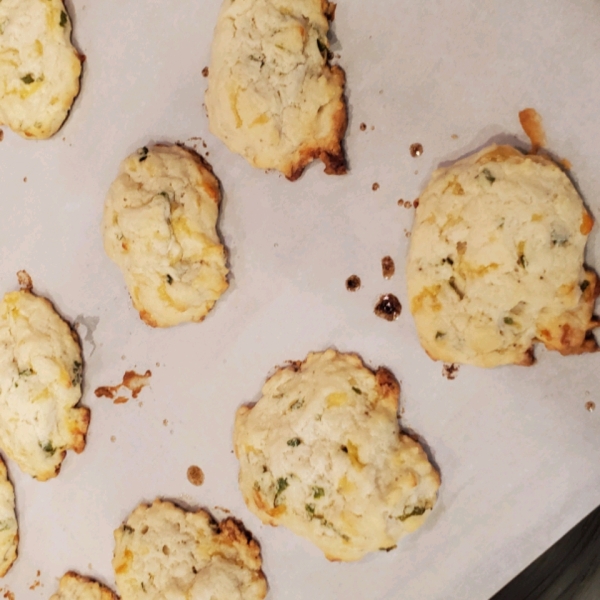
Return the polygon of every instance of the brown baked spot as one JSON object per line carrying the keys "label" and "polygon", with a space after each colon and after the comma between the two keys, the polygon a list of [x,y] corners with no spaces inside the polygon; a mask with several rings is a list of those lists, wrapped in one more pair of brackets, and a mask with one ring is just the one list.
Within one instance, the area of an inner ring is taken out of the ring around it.
{"label": "brown baked spot", "polygon": [[374,311],[377,316],[391,322],[397,319],[401,313],[402,307],[400,302],[394,294],[387,294],[381,296],[375,307]]}
{"label": "brown baked spot", "polygon": [[395,265],[394,261],[391,256],[386,256],[381,260],[382,268],[382,274],[385,279],[389,279],[393,277],[395,273]]}
{"label": "brown baked spot", "polygon": [[443,376],[450,380],[454,380],[458,373],[459,369],[459,365],[452,363],[454,364],[444,364],[442,372]]}
{"label": "brown baked spot", "polygon": [[591,231],[593,227],[594,223],[594,219],[592,217],[588,212],[584,210],[582,220],[580,227],[580,231],[582,235],[588,235]]}
{"label": "brown baked spot", "polygon": [[0,129],[0,142],[3,141],[4,137],[4,131]]}
{"label": "brown baked spot", "polygon": [[519,119],[522,127],[525,133],[530,139],[532,146],[530,152],[532,154],[536,154],[538,150],[546,145],[546,136],[541,117],[534,108],[528,108],[523,110],[519,114]]}
{"label": "brown baked spot", "polygon": [[204,482],[205,477],[203,471],[198,466],[194,465],[188,468],[187,472],[187,476],[188,480],[192,485],[197,486],[201,486]]}
{"label": "brown baked spot", "polygon": [[351,292],[354,292],[359,290],[361,286],[361,282],[360,278],[356,275],[351,275],[346,281],[346,289]]}

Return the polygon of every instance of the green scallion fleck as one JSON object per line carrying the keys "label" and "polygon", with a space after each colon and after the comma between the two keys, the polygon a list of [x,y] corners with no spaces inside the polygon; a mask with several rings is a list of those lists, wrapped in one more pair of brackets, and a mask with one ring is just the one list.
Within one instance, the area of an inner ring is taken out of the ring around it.
{"label": "green scallion fleck", "polygon": [[302,442],[300,438],[296,437],[288,440],[287,443],[288,446],[295,447],[299,446]]}
{"label": "green scallion fleck", "polygon": [[504,317],[504,323],[508,325],[512,325],[514,324],[514,320],[510,317]]}
{"label": "green scallion fleck", "polygon": [[324,496],[325,492],[324,488],[319,486],[313,486],[313,497],[316,499],[320,498]]}

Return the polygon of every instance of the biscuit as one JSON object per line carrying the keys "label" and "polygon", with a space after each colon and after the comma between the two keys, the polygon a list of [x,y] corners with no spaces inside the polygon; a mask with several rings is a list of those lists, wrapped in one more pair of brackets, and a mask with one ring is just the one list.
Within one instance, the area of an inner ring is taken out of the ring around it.
{"label": "biscuit", "polygon": [[68,572],[60,580],[58,592],[51,597],[50,600],[118,600],[117,595],[108,588],[92,579],[87,578],[72,572]]}
{"label": "biscuit", "polygon": [[597,350],[597,345],[591,331],[599,322],[592,314],[599,290],[596,275],[584,266],[585,243],[594,223],[571,181],[557,165],[543,156],[525,155],[510,146],[491,146],[446,168],[437,170],[420,198],[411,238],[407,275],[410,306],[422,346],[433,360],[489,367],[506,364],[532,365],[534,344],[538,342],[565,355]]}
{"label": "biscuit", "polygon": [[62,0],[1,0],[0,5],[0,122],[26,138],[46,139],[57,132],[65,120],[79,91],[79,81],[81,73],[81,59],[71,42],[71,22]]}
{"label": "biscuit", "polygon": [[220,13],[213,40],[205,101],[211,131],[225,143],[230,150],[243,156],[252,166],[263,169],[277,169],[292,181],[297,179],[310,162],[318,158],[324,161],[327,174],[346,174],[346,163],[342,143],[347,124],[347,111],[344,97],[345,75],[341,67],[328,65],[329,52],[328,33],[336,5],[323,0],[225,0]]}
{"label": "biscuit", "polygon": [[103,224],[104,247],[108,255],[121,269],[134,304],[144,322],[153,327],[167,327],[189,321],[201,322],[228,286],[227,278],[226,253],[216,229],[221,196],[219,183],[208,164],[193,152],[175,145],[158,145],[143,148],[123,161],[119,175],[110,188],[105,206]]}
{"label": "biscuit", "polygon": [[242,600],[262,600],[267,594],[267,584],[261,569],[261,558],[259,546],[236,520],[229,518],[217,524],[207,512],[200,510],[193,512],[186,511],[171,503],[157,499],[151,506],[143,504],[137,507],[122,526],[115,531],[115,549],[113,563],[118,591],[123,600],[162,600],[166,598],[182,598]]}
{"label": "biscuit", "polygon": [[78,338],[69,326],[56,312],[49,300],[34,295],[29,289],[6,293],[0,305],[0,447],[25,472],[41,481],[56,477],[69,448],[80,454],[85,448],[85,439],[90,417],[88,408],[75,408],[82,396],[81,388],[83,364]]}
{"label": "biscuit", "polygon": [[381,367],[375,374],[365,367],[358,356],[328,350],[322,353],[311,353],[304,362],[292,363],[278,370],[264,385],[261,398],[254,407],[242,406],[237,413],[234,431],[234,448],[240,463],[239,484],[246,504],[263,522],[275,526],[282,525],[312,542],[323,551],[329,560],[354,561],[373,551],[393,549],[401,537],[421,526],[435,504],[440,483],[439,476],[420,444],[400,432],[397,416],[399,397],[399,385],[391,373]]}
{"label": "biscuit", "polygon": [[18,525],[15,512],[15,496],[13,486],[8,478],[6,466],[0,458],[0,577],[3,577],[11,567],[17,557],[18,539]]}

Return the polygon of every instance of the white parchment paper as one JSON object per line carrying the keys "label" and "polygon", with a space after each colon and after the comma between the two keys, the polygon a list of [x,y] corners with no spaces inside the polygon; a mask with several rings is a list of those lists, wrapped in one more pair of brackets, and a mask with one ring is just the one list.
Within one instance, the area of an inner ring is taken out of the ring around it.
{"label": "white parchment paper", "polygon": [[[67,318],[80,321],[86,361],[84,403],[93,410],[87,448],[81,456],[69,455],[57,480],[39,484],[8,463],[16,487],[21,537],[18,562],[0,584],[19,598],[49,598],[63,572],[71,568],[114,585],[111,563],[114,530],[137,504],[161,496],[212,509],[223,506],[243,520],[261,543],[271,599],[442,600],[486,600],[600,502],[600,410],[591,414],[583,407],[590,399],[599,402],[600,356],[564,357],[538,352],[538,365],[487,370],[462,367],[453,382],[442,377],[442,364],[432,362],[421,349],[406,304],[404,266],[413,211],[397,205],[398,199],[415,200],[437,165],[472,152],[492,140],[524,142],[517,116],[520,109],[534,106],[544,118],[551,151],[572,161],[574,177],[593,214],[600,220],[600,4],[593,0],[427,0],[339,0],[333,48],[347,74],[350,122],[346,144],[352,172],[342,178],[325,176],[316,164],[294,185],[276,174],[252,169],[210,135],[202,104],[211,37],[219,0],[101,0],[71,0],[77,46],[87,56],[81,94],[65,127],[51,141],[25,141],[6,130],[0,149],[2,192],[0,224],[0,292],[16,288],[15,271],[27,268],[39,293],[48,295]],[[356,564],[329,564],[315,548],[284,529],[264,527],[247,511],[237,487],[237,466],[231,440],[234,412],[240,404],[256,399],[266,376],[278,364],[330,346],[360,353],[370,366],[388,366],[402,383],[403,423],[427,439],[444,478],[438,505],[426,525],[391,552],[376,554]],[[206,153],[226,191],[219,228],[230,251],[231,287],[204,323],[164,331],[147,328],[133,311],[120,273],[103,252],[99,228],[104,197],[122,159],[138,147],[154,141],[187,142]],[[129,368],[152,369],[151,385],[136,400],[118,406],[92,395],[95,387],[118,383]],[[406,307],[398,322],[388,323],[372,314],[379,294],[395,292]],[[198,489],[186,481],[186,469],[194,463],[205,471],[206,483]],[[383,280],[379,260],[388,253],[397,261],[396,277]],[[588,253],[588,263],[600,270],[600,236],[594,231]],[[364,286],[354,295],[343,284],[350,274],[360,275]],[[424,145],[424,155],[413,159],[408,147],[416,141]]]}

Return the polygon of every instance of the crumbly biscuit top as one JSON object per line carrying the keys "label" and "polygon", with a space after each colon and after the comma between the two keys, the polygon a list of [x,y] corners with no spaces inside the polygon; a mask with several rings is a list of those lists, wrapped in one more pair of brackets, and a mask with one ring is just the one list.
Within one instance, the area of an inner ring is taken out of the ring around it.
{"label": "crumbly biscuit top", "polygon": [[15,511],[15,497],[13,485],[9,482],[6,466],[0,458],[0,577],[4,576],[17,558],[18,534],[18,526]]}
{"label": "crumbly biscuit top", "polygon": [[120,174],[110,188],[105,207],[103,228],[105,248],[108,255],[122,269],[135,306],[146,323],[152,326],[165,327],[188,321],[201,321],[228,286],[225,250],[220,241],[216,228],[219,211],[220,193],[219,183],[207,164],[198,155],[178,146],[155,145],[149,148],[145,147],[127,158],[121,165]]}
{"label": "crumbly biscuit top", "polygon": [[592,314],[596,295],[596,276],[583,267],[585,244],[593,222],[573,184],[558,166],[544,157],[526,156],[508,146],[492,146],[447,168],[438,170],[420,198],[411,240],[407,274],[410,305],[422,344],[432,358],[487,367],[511,363],[528,364],[532,362],[531,347],[536,340],[565,354],[596,349],[596,344],[588,332],[595,324]]}
{"label": "crumbly biscuit top", "polygon": [[89,411],[85,408],[74,408],[81,398],[82,362],[80,347],[69,325],[58,315],[49,301],[26,290],[7,293],[0,305],[0,445],[9,457],[16,461],[22,470],[40,480],[46,480],[57,475],[67,450],[72,449],[79,453],[85,448],[85,436],[89,421]]}
{"label": "crumbly biscuit top", "polygon": [[330,560],[358,560],[368,552],[392,548],[401,536],[418,528],[434,506],[440,481],[421,446],[411,438],[400,433],[397,417],[399,386],[391,374],[383,368],[373,374],[357,356],[330,351],[310,354],[305,362],[292,364],[277,371],[265,384],[261,398],[254,407],[241,407],[237,414],[234,433],[235,452],[240,462],[239,482],[244,498],[250,509],[266,523],[285,526],[316,544]]}
{"label": "crumbly biscuit top", "polygon": [[345,74],[338,66],[328,66],[328,30],[335,6],[323,0],[225,0],[219,18],[212,47],[206,101],[211,131],[223,140],[230,149],[246,157],[253,166],[265,169],[277,169],[293,180],[300,176],[305,166],[315,158],[321,158],[326,164],[326,172],[340,174],[347,172],[341,143],[346,127],[346,110],[343,94]]}
{"label": "crumbly biscuit top", "polygon": [[123,525],[115,531],[115,551],[113,562],[118,590],[123,600],[162,600],[166,598],[193,598],[199,600],[262,600],[267,594],[266,581],[262,572],[260,550],[257,544],[236,520],[229,518],[217,524],[206,511],[188,512],[167,501],[155,500],[154,504],[138,506]]}
{"label": "crumbly biscuit top", "polygon": [[66,118],[75,97],[79,91],[79,79],[81,72],[81,62],[78,54],[71,43],[71,23],[62,0],[1,0],[0,5],[0,121],[24,137],[41,139],[50,137],[58,130]]}
{"label": "crumbly biscuit top", "polygon": [[58,591],[49,600],[118,600],[117,595],[105,586],[91,579],[79,575],[73,572],[68,572],[61,578]]}

